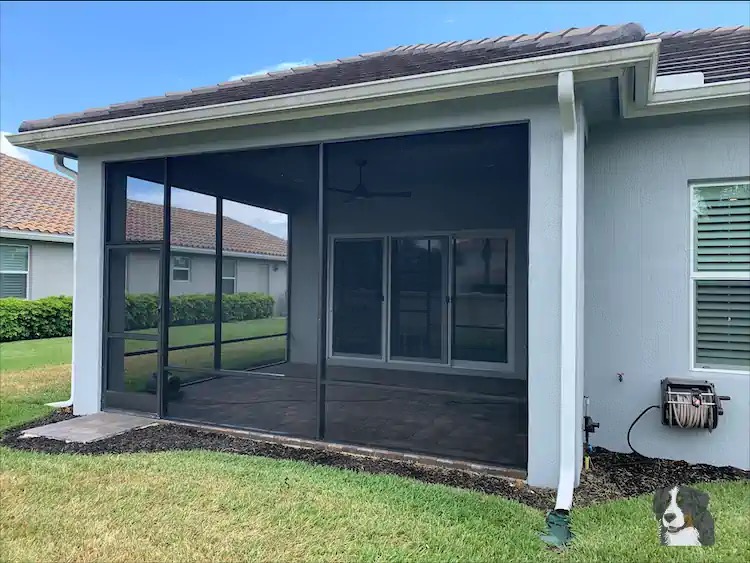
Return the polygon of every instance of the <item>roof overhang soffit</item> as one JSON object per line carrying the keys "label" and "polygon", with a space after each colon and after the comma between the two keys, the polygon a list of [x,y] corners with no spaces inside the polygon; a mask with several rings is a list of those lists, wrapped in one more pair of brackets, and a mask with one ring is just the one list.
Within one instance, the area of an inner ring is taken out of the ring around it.
{"label": "roof overhang soffit", "polygon": [[624,68],[619,79],[619,93],[621,113],[624,118],[632,118],[688,112],[750,106],[750,79],[746,79],[705,84],[697,87],[657,91],[656,87],[658,51],[653,60],[638,63],[628,68]]}

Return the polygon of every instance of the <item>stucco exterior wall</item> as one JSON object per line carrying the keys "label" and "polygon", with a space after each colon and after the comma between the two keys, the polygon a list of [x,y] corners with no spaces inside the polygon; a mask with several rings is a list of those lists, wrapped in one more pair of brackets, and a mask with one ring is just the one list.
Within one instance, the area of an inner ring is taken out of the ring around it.
{"label": "stucco exterior wall", "polygon": [[[693,370],[691,365],[690,236],[690,181],[736,178],[750,176],[750,117],[746,111],[692,114],[609,123],[591,129],[586,154],[585,213],[586,304],[585,309],[585,389],[591,400],[590,415],[602,425],[593,437],[593,443],[618,451],[627,451],[626,430],[643,408],[660,402],[660,380],[665,377],[691,378],[715,382],[717,393],[732,396],[715,431],[673,429],[660,424],[660,411],[652,410],[639,421],[632,433],[633,446],[645,455],[750,468],[750,374]],[[618,381],[617,373],[623,373],[623,382]]]}
{"label": "stucco exterior wall", "polygon": [[[272,295],[276,302],[276,314],[280,314],[285,310],[286,286],[286,264],[255,259],[231,258],[237,260],[236,285],[236,292],[260,292]],[[128,257],[127,280],[127,292],[132,293],[158,293],[159,257],[156,252],[131,252]],[[174,296],[178,295],[208,293],[215,293],[215,263],[213,255],[189,254],[179,253],[190,257],[190,281],[170,281],[170,294]]]}
{"label": "stucco exterior wall", "polygon": [[37,299],[50,296],[64,295],[73,296],[73,245],[69,243],[47,242],[16,238],[0,238],[1,244],[29,246],[29,264],[28,299]]}

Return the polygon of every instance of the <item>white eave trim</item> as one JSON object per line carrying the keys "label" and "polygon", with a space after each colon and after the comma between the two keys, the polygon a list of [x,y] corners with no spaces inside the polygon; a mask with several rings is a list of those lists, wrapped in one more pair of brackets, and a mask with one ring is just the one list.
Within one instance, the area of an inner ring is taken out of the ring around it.
{"label": "white eave trim", "polygon": [[0,229],[0,238],[19,239],[34,241],[65,243],[73,244],[74,240],[74,236],[70,235],[46,233],[34,231],[27,231],[8,229]]}
{"label": "white eave trim", "polygon": [[[620,99],[623,118],[634,118],[688,112],[723,109],[750,106],[750,79],[746,79],[706,84],[702,86],[655,92],[655,79],[649,80],[648,84],[640,83],[636,80],[635,87],[637,88],[634,102],[633,95],[633,74],[626,71],[620,81]],[[647,87],[645,104],[638,104],[639,93]]]}
{"label": "white eave trim", "polygon": [[10,135],[8,139],[16,146],[40,150],[68,149],[79,146],[212,129],[307,118],[501,92],[557,85],[557,73],[564,71],[576,72],[576,82],[621,75],[623,69],[639,64],[652,64],[656,61],[660,40],[652,40],[457,69],[256,99],[102,121],[37,130]]}

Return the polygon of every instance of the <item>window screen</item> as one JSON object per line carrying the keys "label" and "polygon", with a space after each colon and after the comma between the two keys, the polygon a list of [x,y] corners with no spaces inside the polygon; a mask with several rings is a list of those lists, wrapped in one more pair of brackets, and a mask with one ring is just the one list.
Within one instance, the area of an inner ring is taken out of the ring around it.
{"label": "window screen", "polygon": [[745,182],[693,186],[694,244],[692,282],[694,286],[695,304],[695,367],[707,368],[750,370],[750,184]]}
{"label": "window screen", "polygon": [[0,245],[0,298],[11,297],[15,297],[25,299],[27,295],[29,249],[27,246],[5,245]]}
{"label": "window screen", "polygon": [[695,221],[695,269],[699,271],[750,271],[750,183],[732,185],[696,187],[694,193]]}
{"label": "window screen", "polygon": [[172,259],[172,277],[173,281],[190,281],[190,268],[191,262],[189,258],[181,256],[174,256]]}

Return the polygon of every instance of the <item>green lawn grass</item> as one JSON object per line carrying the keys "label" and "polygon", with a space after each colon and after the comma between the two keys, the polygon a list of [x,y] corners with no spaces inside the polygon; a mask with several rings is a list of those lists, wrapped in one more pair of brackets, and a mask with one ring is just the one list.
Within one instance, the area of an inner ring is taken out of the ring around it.
{"label": "green lawn grass", "polygon": [[[118,561],[122,562],[199,561],[383,561],[387,562],[512,561],[577,563],[592,562],[736,562],[750,560],[750,483],[715,483],[698,486],[712,495],[710,507],[716,521],[717,546],[711,548],[664,548],[658,544],[656,523],[652,516],[650,495],[574,510],[572,523],[577,537],[563,554],[546,549],[536,535],[544,525],[544,513],[505,499],[386,475],[370,475],[294,462],[202,451],[89,456],[39,454],[0,448],[0,561]],[[68,365],[0,372],[0,425],[18,424],[46,412],[45,401],[66,398],[70,374]],[[4,416],[11,404],[13,417]]]}
{"label": "green lawn grass", "polygon": [[62,337],[46,339],[6,342],[0,343],[0,371],[17,371],[55,365],[63,365],[70,364],[72,360],[72,337]]}
{"label": "green lawn grass", "polygon": [[[286,336],[232,343],[223,343],[221,349],[221,361],[222,369],[233,370],[245,370],[256,366],[283,361],[286,356]],[[286,318],[279,317],[222,324],[222,341],[286,333]],[[153,353],[124,358],[126,389],[133,391],[142,391],[156,369],[157,355]],[[168,362],[170,366],[213,369],[214,351],[213,345],[194,348],[169,351]],[[212,342],[214,335],[214,325],[205,325],[177,326],[169,329],[169,347]],[[128,339],[125,343],[125,350],[129,352],[155,349],[155,342]],[[192,375],[181,372],[180,377],[184,383],[205,376],[200,374]],[[147,332],[156,333],[152,330]]]}
{"label": "green lawn grass", "polygon": [[0,370],[0,429],[21,424],[29,420],[49,414],[53,409],[47,407],[45,403],[64,400],[69,397],[70,387],[71,365],[33,367],[19,371]]}
{"label": "green lawn grass", "polygon": [[[63,366],[71,363],[71,337],[46,339],[0,343],[0,373],[37,369],[49,366]],[[285,360],[286,351],[286,336],[252,341],[222,344],[222,369],[241,370]],[[222,340],[226,340],[285,333],[287,329],[286,318],[277,317],[222,324]],[[126,389],[134,391],[144,391],[147,382],[156,370],[157,353],[126,357],[124,360]],[[214,335],[214,324],[169,327],[169,347],[212,342]],[[196,368],[213,368],[213,346],[205,346],[191,349],[170,351],[169,365]],[[157,342],[138,340],[126,340],[124,348],[126,352],[156,349]],[[156,334],[156,329],[147,329],[139,333]],[[182,374],[183,381],[190,381],[190,376]]]}

